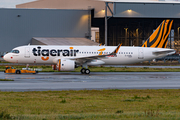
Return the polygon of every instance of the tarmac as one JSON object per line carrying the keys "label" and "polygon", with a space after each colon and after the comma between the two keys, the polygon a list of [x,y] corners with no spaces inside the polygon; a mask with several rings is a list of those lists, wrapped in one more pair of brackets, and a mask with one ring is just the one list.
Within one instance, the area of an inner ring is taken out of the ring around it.
{"label": "tarmac", "polygon": [[90,90],[94,89],[98,90],[107,89],[179,89],[180,87],[180,72],[92,72],[88,75],[83,75],[79,72],[41,72],[37,74],[6,74],[2,72],[0,72],[0,78],[3,79],[12,79],[15,81],[0,81],[0,90],[3,91],[41,91],[68,90],[82,90],[86,89]]}

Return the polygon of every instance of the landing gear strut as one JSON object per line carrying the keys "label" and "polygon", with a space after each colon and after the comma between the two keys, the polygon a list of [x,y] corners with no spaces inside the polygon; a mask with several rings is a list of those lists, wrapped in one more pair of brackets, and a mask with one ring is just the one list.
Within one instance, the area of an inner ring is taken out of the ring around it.
{"label": "landing gear strut", "polygon": [[82,66],[81,73],[84,74],[90,74],[90,70],[88,68],[87,63],[84,63]]}
{"label": "landing gear strut", "polygon": [[90,70],[88,69],[82,68],[81,71],[82,74],[89,74],[90,72]]}

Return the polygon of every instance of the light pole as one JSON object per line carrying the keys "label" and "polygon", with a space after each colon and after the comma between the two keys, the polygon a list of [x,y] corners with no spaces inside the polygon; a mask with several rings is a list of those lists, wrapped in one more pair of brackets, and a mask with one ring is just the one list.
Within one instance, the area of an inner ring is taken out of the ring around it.
{"label": "light pole", "polygon": [[[105,2],[105,46],[107,46],[107,28],[108,30],[107,20],[112,17],[113,17],[113,11],[111,9],[108,4],[113,2]],[[112,16],[107,16],[107,9],[109,9],[109,10],[112,15]]]}
{"label": "light pole", "polygon": [[105,6],[105,46],[107,46],[107,28],[108,30],[107,25],[107,9],[108,3],[106,1]]}

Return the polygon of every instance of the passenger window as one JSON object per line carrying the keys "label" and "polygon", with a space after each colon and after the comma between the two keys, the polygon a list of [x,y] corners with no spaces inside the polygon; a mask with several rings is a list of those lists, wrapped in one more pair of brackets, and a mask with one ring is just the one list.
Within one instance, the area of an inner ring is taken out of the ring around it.
{"label": "passenger window", "polygon": [[120,53],[123,54],[123,52]]}
{"label": "passenger window", "polygon": [[130,53],[133,54],[133,52]]}

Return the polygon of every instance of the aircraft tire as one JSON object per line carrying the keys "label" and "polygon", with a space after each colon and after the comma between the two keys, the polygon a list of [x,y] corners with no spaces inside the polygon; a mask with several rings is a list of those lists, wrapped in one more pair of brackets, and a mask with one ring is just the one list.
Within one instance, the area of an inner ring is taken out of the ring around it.
{"label": "aircraft tire", "polygon": [[85,69],[85,74],[90,74],[90,70],[89,69]]}
{"label": "aircraft tire", "polygon": [[21,74],[21,71],[20,70],[16,70],[16,74]]}
{"label": "aircraft tire", "polygon": [[35,71],[35,73],[32,74],[37,74],[39,72],[37,71]]}
{"label": "aircraft tire", "polygon": [[82,68],[81,71],[82,74],[85,74],[85,70],[87,69]]}

